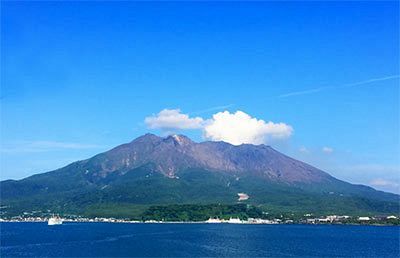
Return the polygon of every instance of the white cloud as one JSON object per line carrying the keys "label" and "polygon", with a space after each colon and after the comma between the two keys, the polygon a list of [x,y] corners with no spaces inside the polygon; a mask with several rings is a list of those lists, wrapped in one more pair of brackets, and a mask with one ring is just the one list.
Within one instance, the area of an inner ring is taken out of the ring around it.
{"label": "white cloud", "polygon": [[353,171],[359,171],[363,173],[367,172],[386,173],[391,174],[400,175],[400,166],[398,165],[392,165],[372,164],[357,164],[359,165],[354,165],[341,168],[342,170]]}
{"label": "white cloud", "polygon": [[387,180],[380,178],[376,178],[378,179],[375,179],[371,181],[370,180],[370,185],[375,186],[381,186],[398,187],[399,185],[399,184],[395,182]]}
{"label": "white cloud", "polygon": [[333,152],[334,151],[333,148],[329,147],[323,147],[322,150],[323,152],[329,154]]}
{"label": "white cloud", "polygon": [[180,109],[165,109],[161,111],[156,115],[151,116],[145,118],[145,122],[148,127],[152,129],[167,129],[165,130],[174,129],[198,129],[203,127],[204,120],[200,117],[191,118],[186,114],[181,113]]}
{"label": "white cloud", "polygon": [[254,118],[247,114],[241,111],[237,111],[233,113],[226,111],[214,114],[211,119],[207,120],[207,123],[204,128],[204,133],[205,137],[214,141],[224,141],[235,145],[239,145],[243,143],[256,144],[260,144],[264,143],[270,139],[284,139],[290,137],[293,131],[292,127],[286,124],[282,123],[265,122],[264,120]]}
{"label": "white cloud", "polygon": [[157,114],[145,118],[145,123],[149,129],[160,129],[166,131],[193,129],[197,129],[202,130],[205,138],[215,141],[224,141],[235,145],[239,145],[244,143],[255,144],[261,144],[273,139],[285,139],[291,136],[293,131],[292,127],[284,123],[280,123],[266,122],[260,119],[254,118],[247,114],[241,111],[236,111],[234,114],[227,111],[215,113],[210,119],[204,119],[201,117],[191,117],[187,114],[181,113],[181,109],[164,109]]}
{"label": "white cloud", "polygon": [[302,146],[303,147],[299,148],[299,151],[302,153],[309,153],[309,151],[306,147]]}

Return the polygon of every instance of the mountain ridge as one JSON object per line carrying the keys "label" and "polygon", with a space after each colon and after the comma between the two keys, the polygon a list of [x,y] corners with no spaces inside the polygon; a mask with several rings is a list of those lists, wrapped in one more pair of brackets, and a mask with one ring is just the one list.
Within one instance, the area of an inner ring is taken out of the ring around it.
{"label": "mountain ridge", "polygon": [[49,209],[80,213],[85,212],[94,205],[135,205],[197,203],[237,203],[237,193],[243,192],[249,194],[250,198],[246,203],[279,209],[307,210],[319,208],[323,211],[333,210],[334,207],[355,212],[362,210],[381,213],[399,211],[399,195],[378,191],[370,187],[351,184],[340,180],[317,168],[287,156],[266,145],[253,145],[249,144],[235,145],[224,142],[205,142],[197,143],[183,135],[172,135],[164,138],[151,134],[145,134],[128,143],[122,144],[88,159],[74,162],[60,169],[28,177],[21,180],[1,181],[1,205],[10,207],[7,212],[16,213],[29,209]]}
{"label": "mountain ridge", "polygon": [[[129,143],[120,145],[106,152],[98,155],[105,155],[108,162],[101,165],[102,172],[102,176],[106,176],[107,172],[111,172],[124,167],[131,169],[139,166],[151,161],[157,163],[157,168],[161,173],[173,178],[176,171],[196,167],[204,168],[209,170],[242,172],[244,171],[263,172],[266,176],[278,178],[282,176],[282,164],[279,164],[281,168],[276,168],[279,156],[283,156],[302,169],[303,172],[308,171],[320,174],[319,177],[328,177],[330,175],[305,163],[298,161],[278,152],[271,147],[266,145],[256,145],[248,144],[234,145],[224,142],[213,142],[209,141],[196,143],[184,135],[174,135],[163,138],[152,134],[147,134],[134,140]],[[286,173],[286,180],[295,181],[307,180],[307,175],[299,175],[299,170],[297,169],[297,174]],[[303,176],[300,178],[295,178],[294,176]]]}

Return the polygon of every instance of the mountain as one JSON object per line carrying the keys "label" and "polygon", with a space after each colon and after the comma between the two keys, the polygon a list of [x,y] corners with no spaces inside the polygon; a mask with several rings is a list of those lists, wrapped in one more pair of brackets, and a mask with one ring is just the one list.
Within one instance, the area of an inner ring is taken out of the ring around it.
{"label": "mountain", "polygon": [[207,142],[197,143],[183,135],[172,135],[164,138],[151,134],[146,134],[126,144],[121,145],[86,160],[78,161],[57,170],[32,176],[21,180],[8,180],[0,182],[2,215],[18,214],[25,212],[49,210],[55,212],[88,215],[117,216],[138,214],[151,205],[184,204],[213,204],[218,203],[233,204],[238,202],[238,193],[245,193],[249,198],[243,202],[261,207],[265,210],[276,211],[319,213],[386,214],[399,212],[399,195],[378,191],[364,185],[355,185],[336,179],[327,173],[300,161],[288,157],[269,146],[245,144],[235,146],[225,142]]}

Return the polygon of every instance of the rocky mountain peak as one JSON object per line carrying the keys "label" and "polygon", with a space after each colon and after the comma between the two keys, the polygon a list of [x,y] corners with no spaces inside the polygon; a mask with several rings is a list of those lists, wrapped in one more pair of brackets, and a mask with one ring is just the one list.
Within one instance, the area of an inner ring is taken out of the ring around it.
{"label": "rocky mountain peak", "polygon": [[290,158],[268,146],[264,145],[258,145],[244,144],[237,146],[224,142],[214,142],[210,141],[198,143],[194,142],[186,136],[182,135],[172,135],[162,138],[151,133],[141,136],[129,143],[121,145],[107,152],[98,155],[87,161],[87,165],[91,167],[90,172],[95,166],[96,174],[102,177],[107,177],[113,174],[122,174],[127,173],[133,169],[149,165],[155,168],[154,170],[169,177],[172,177],[181,172],[191,169],[200,169],[218,172],[240,173],[244,175],[255,175],[265,180],[270,180],[290,183],[299,182],[319,182],[333,178],[326,173],[302,162]]}
{"label": "rocky mountain peak", "polygon": [[164,139],[166,140],[164,141],[171,141],[178,145],[182,145],[181,146],[194,144],[194,143],[191,139],[186,136],[182,135],[172,134],[174,135],[170,135]]}
{"label": "rocky mountain peak", "polygon": [[[145,204],[211,202],[236,202],[238,193],[250,196],[249,200],[259,204],[269,204],[275,200],[275,204],[279,206],[286,202],[288,206],[297,206],[314,200],[321,200],[321,196],[325,196],[322,202],[311,203],[309,207],[328,205],[329,211],[331,201],[336,201],[332,208],[341,202],[341,207],[347,207],[349,203],[355,205],[356,209],[360,207],[384,211],[383,207],[398,211],[398,196],[378,192],[365,186],[354,186],[339,180],[316,168],[287,156],[266,145],[256,145],[246,144],[235,146],[225,142],[206,142],[196,143],[182,135],[173,135],[166,137],[160,137],[153,134],[145,134],[129,143],[120,145],[110,150],[83,161],[78,161],[57,170],[29,177],[18,181],[10,180],[2,182],[0,186],[2,201],[6,198],[13,201],[17,197],[23,212],[31,204],[25,200],[34,200],[38,204],[36,197],[44,196],[43,203],[64,207],[66,203],[74,203],[73,209],[82,205],[81,200],[89,205],[93,203],[125,203]],[[391,201],[389,205],[381,203],[378,205],[364,198],[374,196],[380,200]],[[363,197],[357,202],[347,202],[343,197],[357,194]],[[64,198],[58,205],[59,198]]]}
{"label": "rocky mountain peak", "polygon": [[154,142],[158,142],[163,139],[162,138],[154,134],[150,133],[147,133],[137,138],[130,142],[133,143],[139,143]]}

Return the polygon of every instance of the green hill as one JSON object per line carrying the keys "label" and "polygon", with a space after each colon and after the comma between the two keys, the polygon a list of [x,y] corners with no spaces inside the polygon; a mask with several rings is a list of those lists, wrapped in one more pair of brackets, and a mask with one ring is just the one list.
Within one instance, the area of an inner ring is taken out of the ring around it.
{"label": "green hill", "polygon": [[[196,205],[201,209],[215,205],[233,205],[238,203],[238,193],[246,193],[250,198],[240,203],[248,204],[262,212],[274,213],[285,212],[302,214],[306,213],[321,214],[346,214],[350,215],[367,214],[388,214],[399,213],[399,196],[375,190],[367,186],[355,185],[341,181],[320,170],[286,156],[267,146],[242,145],[236,146],[221,142],[195,143],[183,136],[163,138],[152,135],[145,135],[128,144],[125,144],[87,160],[75,162],[63,168],[50,172],[36,175],[20,180],[8,180],[0,182],[2,217],[34,212],[42,214],[46,212],[90,216],[142,218],[150,215],[155,206],[190,205],[191,213]],[[205,215],[213,215],[210,207],[210,212]]]}

